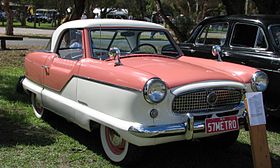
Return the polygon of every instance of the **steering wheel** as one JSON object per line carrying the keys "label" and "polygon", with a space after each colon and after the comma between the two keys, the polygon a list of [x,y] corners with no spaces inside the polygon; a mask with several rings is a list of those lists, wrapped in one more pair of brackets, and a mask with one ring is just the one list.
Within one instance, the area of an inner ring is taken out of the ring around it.
{"label": "steering wheel", "polygon": [[157,50],[155,46],[151,44],[147,43],[142,43],[144,44],[141,44],[136,47],[132,50],[131,51],[130,53],[141,53],[140,48],[140,47],[147,46],[151,47],[154,51],[156,54],[157,52]]}

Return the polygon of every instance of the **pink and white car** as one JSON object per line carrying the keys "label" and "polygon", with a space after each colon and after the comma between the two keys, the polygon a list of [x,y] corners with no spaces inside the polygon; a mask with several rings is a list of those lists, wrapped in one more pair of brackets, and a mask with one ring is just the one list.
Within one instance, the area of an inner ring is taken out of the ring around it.
{"label": "pink and white car", "polygon": [[31,95],[32,104],[36,117],[41,118],[46,114],[47,110],[55,113],[89,131],[94,131],[99,128],[102,145],[106,154],[111,161],[119,163],[129,162],[135,155],[137,147],[154,145],[176,141],[199,139],[210,141],[217,146],[230,145],[236,141],[240,130],[246,123],[246,114],[243,101],[245,92],[262,91],[267,87],[267,77],[264,73],[253,68],[221,61],[209,60],[184,56],[166,29],[160,25],[146,22],[126,20],[89,19],[67,22],[56,29],[52,36],[49,50],[33,52],[26,55],[24,64],[25,70],[25,77],[22,82],[23,89]]}

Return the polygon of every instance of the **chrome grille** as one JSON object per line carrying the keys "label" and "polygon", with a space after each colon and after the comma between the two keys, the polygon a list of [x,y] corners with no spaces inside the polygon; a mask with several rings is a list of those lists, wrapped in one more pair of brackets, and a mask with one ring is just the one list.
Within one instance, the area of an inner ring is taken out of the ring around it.
{"label": "chrome grille", "polygon": [[228,110],[232,109],[240,104],[241,99],[242,101],[243,92],[242,90],[234,89],[213,89],[209,90],[203,89],[204,90],[199,90],[191,92],[187,92],[179,95],[175,97],[172,104],[172,108],[173,112],[178,113],[194,113],[205,112],[209,112],[217,110]]}

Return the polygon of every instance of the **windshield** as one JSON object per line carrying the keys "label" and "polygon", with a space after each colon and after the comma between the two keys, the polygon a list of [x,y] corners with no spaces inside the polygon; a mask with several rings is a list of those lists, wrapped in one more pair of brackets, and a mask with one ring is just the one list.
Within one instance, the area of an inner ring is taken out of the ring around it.
{"label": "windshield", "polygon": [[169,39],[169,35],[167,32],[160,30],[141,30],[137,29],[133,30],[129,29],[105,29],[107,30],[101,29],[103,30],[91,30],[90,34],[92,51],[93,58],[104,60],[108,58],[108,52],[110,48],[116,47],[120,49],[122,56],[130,54],[157,54],[175,57],[179,56],[179,53],[176,48],[173,44]]}
{"label": "windshield", "polygon": [[272,40],[273,38],[275,43],[277,46],[279,50],[280,48],[280,25],[274,25],[272,26],[271,26],[269,30],[270,30],[271,34],[273,36]]}

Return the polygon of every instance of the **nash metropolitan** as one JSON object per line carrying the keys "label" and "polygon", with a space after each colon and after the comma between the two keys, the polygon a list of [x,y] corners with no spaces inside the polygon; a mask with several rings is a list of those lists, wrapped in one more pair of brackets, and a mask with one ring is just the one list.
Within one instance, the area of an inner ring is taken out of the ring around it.
{"label": "nash metropolitan", "polygon": [[[211,142],[218,147],[231,145],[235,142],[239,134],[239,130],[246,124],[246,113],[244,102],[245,92],[262,91],[266,89],[268,82],[266,74],[253,68],[226,62],[183,56],[182,52],[165,28],[157,24],[139,21],[110,19],[89,19],[68,22],[57,28],[53,34],[48,50],[32,52],[26,55],[24,64],[25,76],[21,82],[24,89],[30,95],[33,109],[37,118],[41,118],[51,111],[89,131],[96,131],[96,127],[100,133],[101,143],[107,157],[112,161],[118,163],[125,163],[130,162],[138,151],[136,149],[141,146],[148,146],[177,141],[199,139]],[[219,55],[218,46],[212,52]]]}

